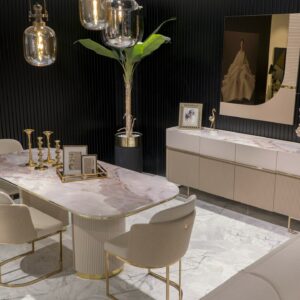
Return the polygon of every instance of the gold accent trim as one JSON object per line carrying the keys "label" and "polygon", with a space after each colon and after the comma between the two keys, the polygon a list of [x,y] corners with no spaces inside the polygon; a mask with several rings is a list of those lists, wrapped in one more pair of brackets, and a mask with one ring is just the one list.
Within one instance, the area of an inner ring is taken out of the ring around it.
{"label": "gold accent trim", "polygon": [[[101,280],[106,278],[106,274],[105,273],[100,275],[98,274],[87,274],[79,272],[76,272],[76,276],[82,279],[91,280]],[[113,270],[109,275],[110,278],[115,276],[119,274],[123,271],[123,268],[120,268]]]}
{"label": "gold accent trim", "polygon": [[[62,242],[62,231],[58,231],[58,232],[53,233],[37,239],[31,242],[32,248],[32,250],[28,252],[19,255],[6,260],[0,262],[0,286],[5,287],[13,288],[20,287],[24,287],[41,281],[61,272],[63,268],[63,257],[62,253],[63,249]],[[2,266],[7,264],[22,257],[35,253],[35,242],[42,240],[51,236],[55,235],[59,233],[59,268],[53,271],[43,275],[33,280],[24,283],[16,284],[6,283],[2,282],[1,273],[1,268]]]}
{"label": "gold accent trim", "polygon": [[137,132],[133,132],[132,135],[133,136],[126,136],[124,132],[120,133],[116,133],[115,136],[115,145],[119,147],[128,148],[134,148],[139,147],[142,143],[142,134]]}
{"label": "gold accent trim", "polygon": [[167,150],[169,150],[192,155],[200,157],[200,158],[204,158],[212,160],[219,162],[230,164],[236,166],[244,167],[250,169],[266,172],[271,174],[287,176],[292,178],[299,179],[300,179],[300,176],[284,172],[280,171],[275,171],[268,169],[256,166],[252,166],[250,165],[232,161],[224,159],[214,157],[200,154],[199,153],[195,153],[188,151],[174,148],[170,147],[167,147]]}

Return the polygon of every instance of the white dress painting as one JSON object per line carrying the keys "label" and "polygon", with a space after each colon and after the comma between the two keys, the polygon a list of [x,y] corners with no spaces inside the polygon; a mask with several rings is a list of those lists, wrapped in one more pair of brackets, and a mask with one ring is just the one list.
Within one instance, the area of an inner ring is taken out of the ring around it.
{"label": "white dress painting", "polygon": [[224,102],[229,102],[235,100],[243,100],[245,99],[250,101],[252,97],[255,87],[255,75],[251,71],[247,57],[244,48],[244,40],[241,40],[240,49],[237,54],[233,62],[230,66],[227,73],[224,77],[221,90]]}

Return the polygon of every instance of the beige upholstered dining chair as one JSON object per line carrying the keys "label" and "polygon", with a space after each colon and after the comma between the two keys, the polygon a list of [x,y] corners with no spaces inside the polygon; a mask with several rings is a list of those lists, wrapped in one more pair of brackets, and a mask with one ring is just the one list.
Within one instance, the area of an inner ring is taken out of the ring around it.
{"label": "beige upholstered dining chair", "polygon": [[[17,140],[11,139],[0,139],[0,155],[5,154],[24,151],[23,150],[23,148],[21,144]],[[2,179],[0,179],[0,192],[1,190],[8,194],[13,198],[17,198],[19,194],[19,192],[18,188],[14,185]]]}
{"label": "beige upholstered dining chair", "polygon": [[[195,203],[196,197],[192,194],[184,204],[161,211],[154,215],[148,224],[136,224],[131,227],[130,231],[115,238],[105,243],[104,247],[106,258],[106,293],[109,298],[116,299],[109,291],[109,260],[110,256],[114,257],[124,262],[137,267],[148,269],[148,274],[166,283],[166,299],[169,300],[170,296],[169,287],[171,285],[179,291],[179,299],[182,299],[183,295],[181,287],[181,259],[185,254],[188,248],[193,225],[195,217]],[[170,266],[177,262],[179,262],[179,284],[170,280]],[[166,267],[166,278],[151,271],[151,269],[160,268]]]}
{"label": "beige upholstered dining chair", "polygon": [[[62,222],[51,217],[34,208],[21,204],[16,205],[8,195],[0,191],[0,244],[16,244],[31,243],[32,247],[31,251],[22,254],[0,262],[0,286],[11,287],[23,287],[38,282],[62,271],[62,234],[63,226]],[[35,253],[35,242],[59,233],[60,243],[59,265],[57,269],[40,277],[25,283],[15,284],[3,282],[1,276],[1,267],[19,258]]]}

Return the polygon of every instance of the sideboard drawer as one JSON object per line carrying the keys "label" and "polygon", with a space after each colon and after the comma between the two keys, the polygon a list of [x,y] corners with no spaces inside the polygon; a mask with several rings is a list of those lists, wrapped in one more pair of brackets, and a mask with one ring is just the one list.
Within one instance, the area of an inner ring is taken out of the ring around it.
{"label": "sideboard drawer", "polygon": [[182,185],[188,186],[189,187],[198,188],[199,178],[199,156],[197,155],[189,154],[178,151],[167,149],[167,179],[172,182]]}
{"label": "sideboard drawer", "polygon": [[234,183],[234,168],[235,168],[233,164],[223,162],[212,159],[205,158],[201,157],[200,160],[200,172],[199,176],[200,178],[199,185],[199,189],[203,191],[229,199],[233,199]]}
{"label": "sideboard drawer", "polygon": [[282,175],[276,175],[276,188],[275,192],[274,211],[294,218],[300,220],[300,183],[299,179],[286,176]]}
{"label": "sideboard drawer", "polygon": [[245,167],[236,166],[235,173],[235,183],[234,200],[243,203],[256,207],[271,211],[273,211],[274,205],[274,199],[275,183],[276,175],[271,173],[252,169]]}

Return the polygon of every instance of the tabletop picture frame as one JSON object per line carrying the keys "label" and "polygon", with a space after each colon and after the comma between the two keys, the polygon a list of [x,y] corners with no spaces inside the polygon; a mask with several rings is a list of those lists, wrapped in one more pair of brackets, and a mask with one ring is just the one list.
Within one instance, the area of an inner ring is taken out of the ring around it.
{"label": "tabletop picture frame", "polygon": [[178,127],[182,129],[199,129],[201,128],[202,120],[202,116],[203,104],[201,103],[180,103],[179,116],[179,123]]}
{"label": "tabletop picture frame", "polygon": [[82,173],[82,155],[87,155],[88,153],[88,146],[86,145],[65,145],[63,148],[63,173],[65,176],[70,175],[81,175]]}
{"label": "tabletop picture frame", "polygon": [[90,154],[86,155],[82,155],[81,157],[82,163],[81,161],[82,170],[82,174],[85,175],[93,175],[97,174],[97,155],[95,154]]}

